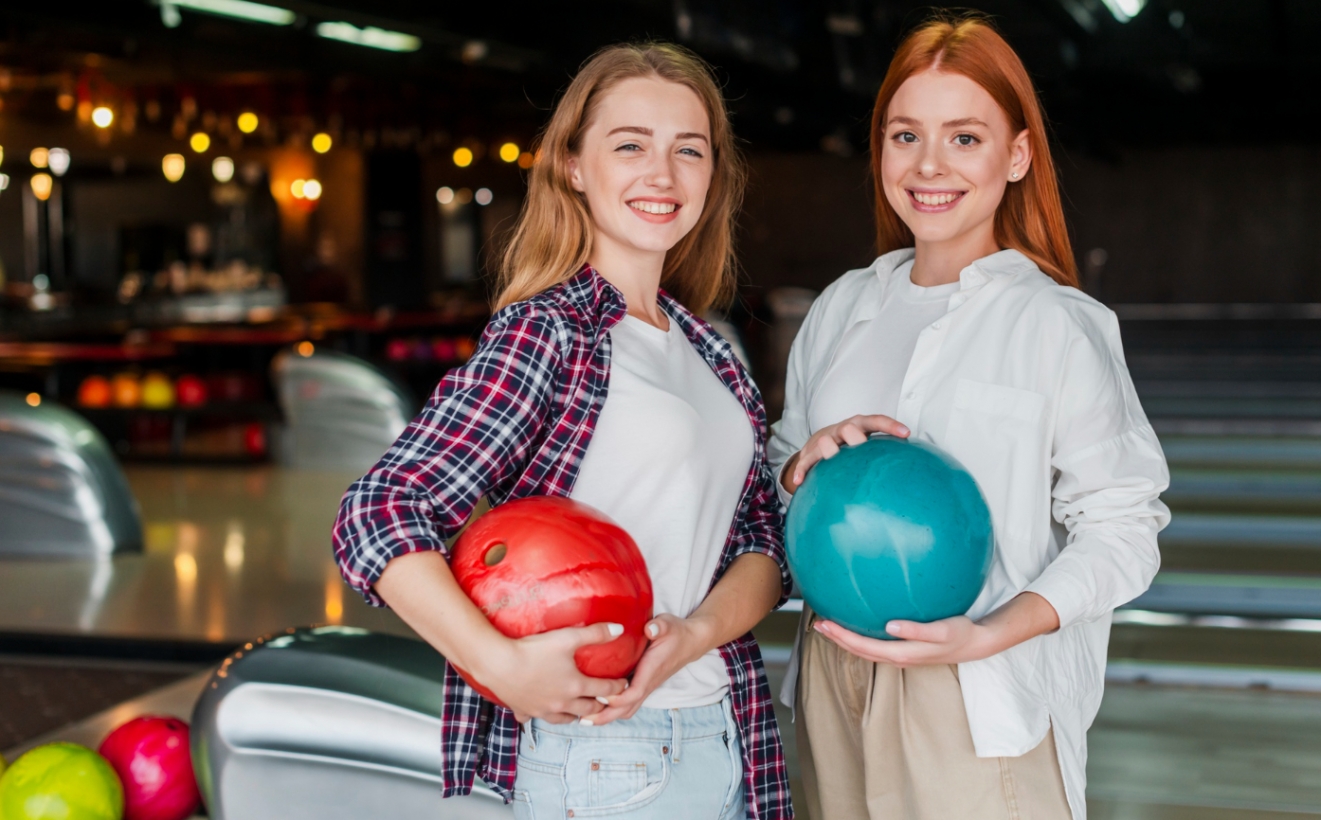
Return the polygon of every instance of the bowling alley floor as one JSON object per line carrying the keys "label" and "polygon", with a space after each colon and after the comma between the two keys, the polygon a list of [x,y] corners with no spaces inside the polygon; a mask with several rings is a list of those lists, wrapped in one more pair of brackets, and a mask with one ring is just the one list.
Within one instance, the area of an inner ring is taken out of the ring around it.
{"label": "bowling alley floor", "polygon": [[[154,701],[144,690],[163,684],[172,709],[185,713],[191,687],[202,686],[196,675],[168,682],[210,663],[230,646],[295,625],[330,623],[408,635],[412,632],[390,612],[369,607],[342,585],[330,555],[329,530],[341,494],[355,475],[274,467],[127,466],[127,475],[142,508],[146,537],[145,552],[100,562],[0,559],[0,670],[8,662],[77,665],[91,655],[138,676],[124,702],[97,717],[86,712],[101,705],[86,699],[87,678],[26,668],[25,684],[49,687],[39,698],[74,722],[62,730],[69,739],[92,735],[111,718]],[[1094,820],[1282,820],[1321,815],[1321,634],[1307,626],[1318,621],[1192,620],[1139,612],[1114,628],[1111,684],[1091,736],[1089,803]],[[796,615],[782,612],[759,626],[774,686],[782,678]],[[788,713],[781,712],[793,775],[798,774]],[[1231,570],[1250,565],[1231,551],[1220,553]],[[0,694],[0,723],[18,701]],[[57,731],[19,745],[62,735]]]}

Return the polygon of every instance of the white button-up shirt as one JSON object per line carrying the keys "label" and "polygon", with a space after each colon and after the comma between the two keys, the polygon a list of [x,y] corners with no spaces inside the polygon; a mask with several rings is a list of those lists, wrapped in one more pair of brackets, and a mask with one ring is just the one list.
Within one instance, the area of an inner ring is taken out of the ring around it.
{"label": "white button-up shirt", "polygon": [[[1075,820],[1085,819],[1086,736],[1102,697],[1112,610],[1145,592],[1160,566],[1156,535],[1169,521],[1169,511],[1158,498],[1170,480],[1161,447],[1141,407],[1125,363],[1117,320],[1113,312],[1075,288],[1059,286],[1022,253],[1008,249],[978,260],[960,272],[960,290],[950,298],[948,313],[921,333],[905,375],[896,418],[911,429],[913,438],[933,443],[959,460],[974,475],[990,506],[997,542],[986,586],[968,614],[979,619],[1026,590],[1042,595],[1058,612],[1061,628],[983,660],[960,664],[959,675],[973,740],[979,757],[1019,756],[1035,748],[1053,726],[1066,791]],[[790,351],[783,417],[775,426],[769,452],[777,471],[815,432],[807,420],[821,379],[850,325],[875,317],[897,268],[915,253],[908,249],[885,254],[867,268],[848,272],[817,298]]]}

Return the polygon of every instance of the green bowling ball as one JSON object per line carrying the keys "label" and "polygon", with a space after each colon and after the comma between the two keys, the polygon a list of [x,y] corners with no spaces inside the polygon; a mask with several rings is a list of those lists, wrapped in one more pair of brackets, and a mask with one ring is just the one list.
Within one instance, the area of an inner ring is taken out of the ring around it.
{"label": "green bowling ball", "polygon": [[33,749],[16,760],[0,778],[0,820],[122,820],[124,807],[123,790],[117,775],[107,761],[91,749],[77,744],[58,742]]}
{"label": "green bowling ball", "polygon": [[2,754],[0,754],[0,777],[2,777],[7,767],[7,762]]}

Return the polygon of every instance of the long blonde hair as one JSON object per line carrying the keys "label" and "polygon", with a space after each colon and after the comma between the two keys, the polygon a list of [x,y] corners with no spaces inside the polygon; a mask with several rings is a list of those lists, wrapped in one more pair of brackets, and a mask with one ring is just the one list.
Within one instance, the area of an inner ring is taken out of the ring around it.
{"label": "long blonde hair", "polygon": [[694,228],[666,253],[661,285],[689,309],[699,313],[713,305],[726,303],[735,292],[736,272],[732,240],[734,217],[743,196],[747,169],[734,141],[724,100],[709,67],[700,57],[683,47],[665,43],[615,44],[599,51],[584,64],[560,100],[540,138],[525,203],[499,266],[497,308],[526,299],[574,276],[586,262],[593,242],[593,223],[584,197],[571,187],[567,161],[581,149],[581,142],[602,96],[622,80],[654,76],[692,89],[703,103],[710,121],[713,156],[713,173],[702,214]]}

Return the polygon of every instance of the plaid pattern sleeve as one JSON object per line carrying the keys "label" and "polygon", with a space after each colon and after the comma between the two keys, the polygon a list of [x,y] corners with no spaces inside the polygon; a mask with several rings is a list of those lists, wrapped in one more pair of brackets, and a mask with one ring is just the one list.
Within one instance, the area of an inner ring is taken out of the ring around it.
{"label": "plaid pattern sleeve", "polygon": [[390,559],[421,550],[445,550],[445,540],[460,530],[484,492],[510,482],[519,473],[546,427],[546,419],[552,414],[561,359],[560,335],[551,316],[525,302],[500,311],[490,322],[472,359],[445,376],[419,416],[413,420],[377,464],[349,488],[341,503],[332,538],[339,569],[348,583],[375,606],[385,605],[372,588]]}

